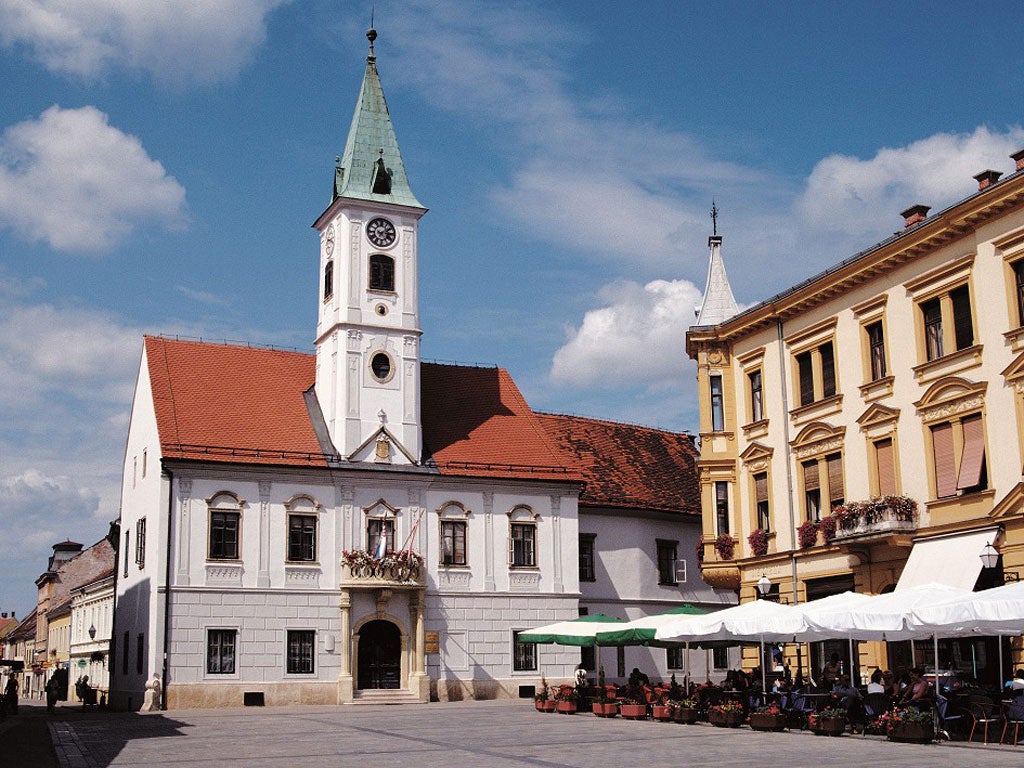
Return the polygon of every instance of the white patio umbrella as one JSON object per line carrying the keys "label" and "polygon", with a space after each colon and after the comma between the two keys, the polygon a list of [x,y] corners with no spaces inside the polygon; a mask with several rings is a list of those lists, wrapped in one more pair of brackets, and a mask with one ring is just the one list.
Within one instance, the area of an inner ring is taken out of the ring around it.
{"label": "white patio umbrella", "polygon": [[908,621],[909,626],[919,630],[944,636],[995,635],[1013,636],[1024,634],[1024,582],[1017,582],[977,592],[971,592],[940,603],[918,607],[912,613]]}
{"label": "white patio umbrella", "polygon": [[741,641],[758,642],[761,647],[762,690],[766,690],[766,675],[763,646],[765,642],[790,642],[794,635],[806,628],[802,614],[794,608],[767,600],[755,600],[701,616],[686,616],[657,628],[655,636],[658,641],[692,642],[727,641]]}
{"label": "white patio umbrella", "polygon": [[846,604],[839,603],[821,608],[805,614],[808,630],[821,636],[844,637],[860,640],[894,641],[925,638],[933,635],[935,631],[910,624],[914,610],[942,603],[973,593],[945,585],[930,583],[907,589],[874,596]]}

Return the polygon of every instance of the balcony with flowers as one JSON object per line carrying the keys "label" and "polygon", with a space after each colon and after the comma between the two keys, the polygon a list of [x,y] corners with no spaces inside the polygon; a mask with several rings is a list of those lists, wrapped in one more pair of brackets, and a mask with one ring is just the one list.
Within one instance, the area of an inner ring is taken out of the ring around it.
{"label": "balcony with flowers", "polygon": [[848,502],[833,508],[829,525],[822,526],[823,537],[831,536],[832,540],[839,542],[855,539],[911,533],[917,530],[919,517],[917,501],[909,497],[891,495],[863,501]]}
{"label": "balcony with flowers", "polygon": [[388,551],[379,556],[361,549],[344,551],[342,555],[343,575],[341,581],[342,586],[361,588],[373,588],[388,587],[395,588],[426,587],[426,571],[423,557],[409,549],[398,551]]}

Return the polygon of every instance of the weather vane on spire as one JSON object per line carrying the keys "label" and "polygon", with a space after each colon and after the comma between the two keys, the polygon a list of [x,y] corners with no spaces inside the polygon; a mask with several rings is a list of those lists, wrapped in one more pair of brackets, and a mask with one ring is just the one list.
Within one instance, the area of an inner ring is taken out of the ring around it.
{"label": "weather vane on spire", "polygon": [[374,42],[377,37],[377,33],[374,27],[374,12],[375,8],[371,6],[371,17],[370,26],[366,34],[369,41],[369,58],[374,58]]}
{"label": "weather vane on spire", "polygon": [[717,222],[718,210],[714,198],[710,215],[713,221],[713,236],[717,236]]}

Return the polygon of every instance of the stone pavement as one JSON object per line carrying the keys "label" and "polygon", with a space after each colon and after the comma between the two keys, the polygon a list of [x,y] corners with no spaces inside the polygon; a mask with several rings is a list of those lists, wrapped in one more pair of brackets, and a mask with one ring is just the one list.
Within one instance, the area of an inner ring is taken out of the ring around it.
{"label": "stone pavement", "polygon": [[777,734],[696,725],[599,719],[587,714],[570,716],[536,713],[530,700],[516,701],[458,702],[397,706],[298,707],[175,711],[145,714],[66,711],[51,720],[51,732],[62,768],[106,768],[110,766],[145,766],[149,768],[218,768],[222,765],[268,768],[358,767],[447,768],[466,766],[487,768],[629,766],[648,768],[692,766],[769,766],[783,768],[884,765],[888,768],[983,765],[987,768],[1022,765],[1024,747],[954,743],[926,745],[895,744],[873,736],[818,737],[804,731]]}

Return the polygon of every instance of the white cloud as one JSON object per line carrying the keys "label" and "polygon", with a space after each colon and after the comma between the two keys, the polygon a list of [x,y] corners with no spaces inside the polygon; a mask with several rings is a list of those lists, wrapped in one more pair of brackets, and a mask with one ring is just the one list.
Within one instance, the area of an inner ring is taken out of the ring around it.
{"label": "white cloud", "polygon": [[185,219],[185,191],[157,160],[150,158],[138,139],[109,125],[107,115],[94,108],[64,109],[53,105],[38,118],[8,127],[0,138],[0,225],[5,225],[29,241],[44,241],[57,250],[77,252],[107,251],[139,225],[152,221],[171,229],[182,226]]}
{"label": "white cloud", "polygon": [[685,372],[690,365],[684,350],[684,331],[694,320],[694,307],[701,299],[701,290],[686,280],[656,280],[643,285],[630,281],[621,281],[605,286],[597,297],[602,306],[586,313],[580,326],[569,330],[567,342],[554,354],[550,376],[555,383],[575,387],[613,388],[623,386],[641,386],[649,392],[684,386]]}
{"label": "white cloud", "polygon": [[56,393],[122,405],[130,400],[131,392],[126,383],[130,384],[141,353],[141,333],[139,329],[123,326],[102,312],[84,309],[58,309],[49,305],[14,305],[0,313],[0,405],[35,403]]}
{"label": "white cloud", "polygon": [[175,0],[171,2],[143,2],[131,0],[0,0],[0,42],[9,47],[24,47],[50,71],[91,80],[99,77],[115,66],[146,72],[156,79],[180,85],[217,82],[235,76],[251,59],[254,49],[265,40],[267,14],[290,0]]}
{"label": "white cloud", "polygon": [[[904,147],[883,148],[868,160],[834,154],[818,162],[809,177],[804,191],[796,201],[796,210],[808,227],[860,236],[898,230],[902,224],[898,213],[916,203],[932,206],[932,214],[977,189],[972,176],[985,169],[1005,170],[1008,165],[1007,156],[1024,145],[1024,129],[1014,126],[1002,134],[981,126],[968,134],[938,134],[922,139]],[[867,240],[862,247],[873,244]]]}
{"label": "white cloud", "polygon": [[28,608],[24,574],[43,571],[52,543],[69,538],[88,545],[105,535],[107,521],[117,516],[121,467],[128,415],[141,349],[141,331],[103,312],[78,307],[31,303],[32,287],[0,276],[0,295],[10,299],[0,303],[0,411],[6,415],[0,422],[0,518],[4,533],[0,538],[0,603],[9,608]]}

